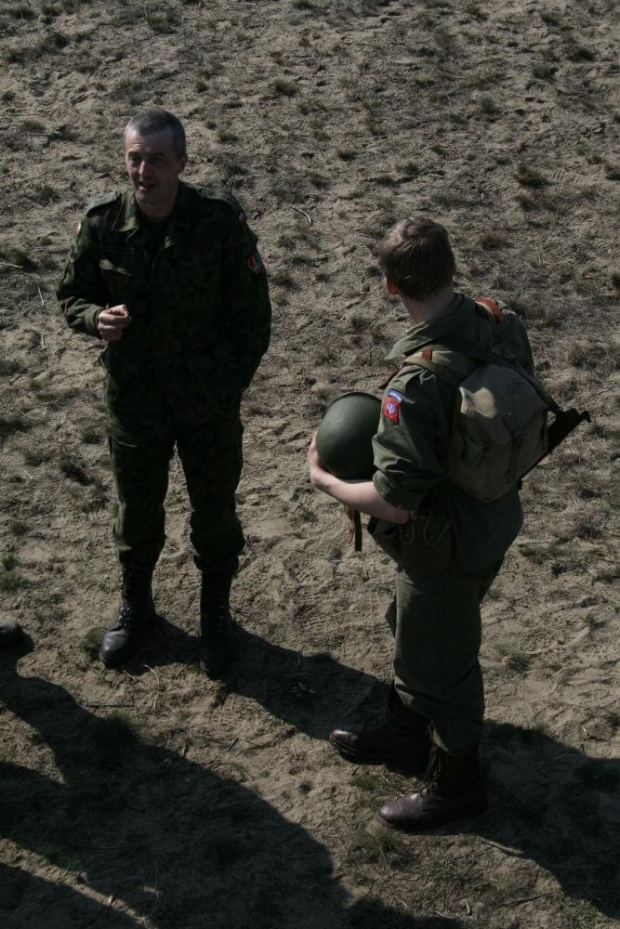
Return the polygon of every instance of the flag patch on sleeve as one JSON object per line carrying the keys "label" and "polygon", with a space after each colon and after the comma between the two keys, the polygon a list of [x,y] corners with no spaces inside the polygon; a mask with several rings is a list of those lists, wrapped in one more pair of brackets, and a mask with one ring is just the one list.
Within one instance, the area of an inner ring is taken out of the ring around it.
{"label": "flag patch on sleeve", "polygon": [[256,252],[247,259],[247,263],[250,270],[255,274],[259,274],[262,270],[263,266],[262,261],[258,252]]}
{"label": "flag patch on sleeve", "polygon": [[399,421],[400,406],[404,398],[397,390],[390,390],[386,396],[383,405],[383,415],[392,422],[398,423]]}

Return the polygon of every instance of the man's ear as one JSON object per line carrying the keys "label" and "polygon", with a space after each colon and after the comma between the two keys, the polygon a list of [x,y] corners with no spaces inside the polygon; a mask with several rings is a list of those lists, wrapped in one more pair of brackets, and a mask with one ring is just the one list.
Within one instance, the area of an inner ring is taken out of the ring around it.
{"label": "man's ear", "polygon": [[384,276],[386,288],[389,295],[394,296],[399,296],[400,294],[399,288],[397,286],[387,275]]}
{"label": "man's ear", "polygon": [[183,173],[187,164],[187,155],[183,155],[179,160],[179,169],[178,173],[179,175]]}

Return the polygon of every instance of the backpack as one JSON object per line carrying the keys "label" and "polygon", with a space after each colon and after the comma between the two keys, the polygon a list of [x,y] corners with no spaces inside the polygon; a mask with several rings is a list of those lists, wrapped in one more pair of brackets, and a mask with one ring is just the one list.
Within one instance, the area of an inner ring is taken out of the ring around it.
{"label": "backpack", "polygon": [[447,336],[421,346],[405,360],[401,368],[411,365],[426,368],[455,388],[455,405],[452,432],[448,443],[447,479],[477,499],[487,502],[496,500],[511,490],[550,450],[548,419],[550,411],[558,418],[563,412],[536,377],[524,370],[514,356],[516,351],[530,348],[522,323],[514,312],[504,313],[499,304],[487,298],[478,298],[475,311],[488,316],[491,326],[504,326],[506,330],[493,332],[493,350],[488,350],[466,340]]}

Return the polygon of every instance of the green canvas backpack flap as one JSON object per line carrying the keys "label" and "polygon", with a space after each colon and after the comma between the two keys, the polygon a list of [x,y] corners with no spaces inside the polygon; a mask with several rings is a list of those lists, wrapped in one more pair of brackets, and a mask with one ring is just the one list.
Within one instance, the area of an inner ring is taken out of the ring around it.
{"label": "green canvas backpack flap", "polygon": [[414,365],[426,368],[455,387],[455,406],[452,433],[448,443],[447,479],[479,500],[490,502],[506,494],[549,450],[548,415],[563,413],[538,379],[523,368],[514,355],[525,351],[531,357],[525,331],[518,317],[492,300],[483,297],[476,302],[476,311],[488,314],[493,331],[493,346],[490,351],[470,341],[447,336],[404,359],[403,367]]}

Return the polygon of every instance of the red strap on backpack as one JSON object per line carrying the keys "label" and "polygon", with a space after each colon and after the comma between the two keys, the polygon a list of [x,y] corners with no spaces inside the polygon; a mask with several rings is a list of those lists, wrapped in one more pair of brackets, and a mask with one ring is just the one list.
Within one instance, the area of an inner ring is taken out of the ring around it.
{"label": "red strap on backpack", "polygon": [[475,302],[485,307],[490,310],[495,318],[496,323],[501,323],[505,320],[501,309],[498,303],[490,298],[481,297],[477,297]]}

